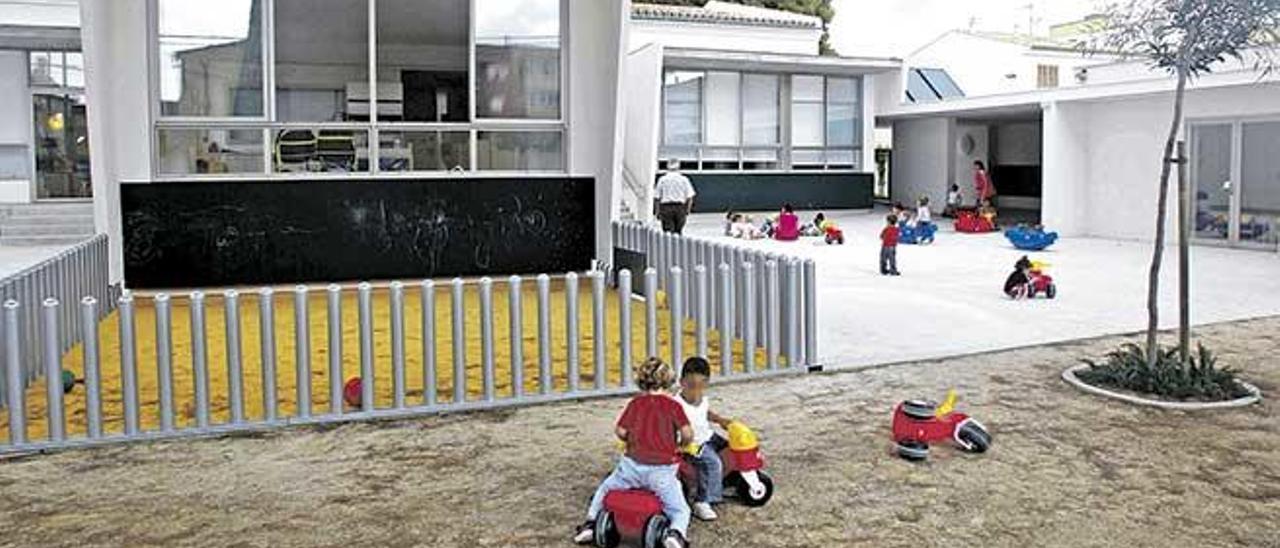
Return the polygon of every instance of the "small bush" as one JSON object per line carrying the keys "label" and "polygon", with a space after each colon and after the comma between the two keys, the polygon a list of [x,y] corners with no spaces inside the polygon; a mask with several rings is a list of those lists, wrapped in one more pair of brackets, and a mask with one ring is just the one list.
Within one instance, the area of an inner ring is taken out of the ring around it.
{"label": "small bush", "polygon": [[1109,353],[1101,364],[1087,359],[1081,361],[1090,367],[1076,373],[1077,378],[1089,384],[1101,387],[1120,389],[1177,400],[1223,401],[1250,395],[1236,379],[1236,372],[1229,368],[1217,368],[1217,357],[1202,345],[1198,345],[1197,352],[1191,357],[1189,365],[1185,367],[1181,364],[1177,347],[1159,349],[1154,367],[1147,363],[1146,352],[1138,344],[1128,343]]}

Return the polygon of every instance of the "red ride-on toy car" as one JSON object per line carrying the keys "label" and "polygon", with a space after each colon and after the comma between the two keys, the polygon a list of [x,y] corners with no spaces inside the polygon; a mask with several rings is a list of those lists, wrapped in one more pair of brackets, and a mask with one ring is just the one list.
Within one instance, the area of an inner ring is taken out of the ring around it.
{"label": "red ride-on toy car", "polygon": [[1033,298],[1038,295],[1042,295],[1049,299],[1054,299],[1056,296],[1056,285],[1052,277],[1044,271],[1050,264],[1037,261],[1032,261],[1029,271],[1028,298]]}
{"label": "red ride-on toy car", "polygon": [[929,444],[949,440],[967,452],[982,453],[989,449],[992,442],[991,436],[982,425],[965,414],[953,411],[956,396],[954,390],[949,393],[945,402],[940,406],[928,401],[918,400],[907,400],[896,406],[893,413],[892,430],[898,456],[911,461],[922,461],[928,457]]}
{"label": "red ride-on toy car", "polygon": [[[723,483],[726,488],[731,490],[741,502],[750,507],[759,507],[764,505],[771,499],[774,489],[772,478],[764,471],[765,461],[758,447],[758,440],[753,431],[740,422],[731,422],[727,430],[729,441],[727,447],[720,452],[724,472]],[[692,494],[696,489],[698,471],[687,459],[682,461],[679,470],[681,480],[687,495]]]}

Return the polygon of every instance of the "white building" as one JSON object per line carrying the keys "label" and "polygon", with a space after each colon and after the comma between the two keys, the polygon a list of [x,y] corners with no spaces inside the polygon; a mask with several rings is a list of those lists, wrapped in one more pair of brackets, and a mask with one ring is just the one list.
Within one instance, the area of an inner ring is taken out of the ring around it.
{"label": "white building", "polygon": [[660,160],[678,158],[698,189],[697,211],[773,210],[788,202],[804,208],[870,207],[874,158],[872,111],[878,99],[873,81],[879,74],[896,79],[901,63],[898,59],[819,56],[822,22],[815,17],[712,0],[702,7],[681,7],[635,3],[632,8],[626,76],[626,140],[622,200],[629,211],[640,217],[649,215],[652,183],[660,171]]}

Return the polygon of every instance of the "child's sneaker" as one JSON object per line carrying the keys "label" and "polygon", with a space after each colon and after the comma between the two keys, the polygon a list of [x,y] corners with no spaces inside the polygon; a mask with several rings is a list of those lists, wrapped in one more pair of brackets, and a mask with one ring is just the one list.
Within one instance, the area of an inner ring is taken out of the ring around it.
{"label": "child's sneaker", "polygon": [[718,519],[718,514],[713,509],[709,503],[703,502],[697,502],[692,505],[692,513],[697,518],[704,521],[713,521]]}
{"label": "child's sneaker", "polygon": [[594,520],[588,520],[578,527],[573,539],[574,543],[581,545],[590,544],[594,542]]}
{"label": "child's sneaker", "polygon": [[681,533],[675,530],[669,530],[663,541],[662,548],[688,548],[688,544],[687,541]]}

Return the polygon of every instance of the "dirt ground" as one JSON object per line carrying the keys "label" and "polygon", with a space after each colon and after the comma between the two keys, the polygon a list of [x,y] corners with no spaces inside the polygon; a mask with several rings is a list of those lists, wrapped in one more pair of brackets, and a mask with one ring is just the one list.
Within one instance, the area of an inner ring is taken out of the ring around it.
{"label": "dirt ground", "polygon": [[[725,505],[719,522],[694,524],[691,535],[698,547],[795,546],[1280,546],[1280,408],[1273,397],[1280,383],[1280,317],[1200,328],[1199,337],[1222,354],[1223,362],[1244,371],[1271,399],[1248,409],[1194,414],[1141,409],[1079,393],[1062,382],[1058,374],[1081,356],[1099,355],[1122,339],[1110,338],[854,372],[777,379],[713,387],[715,407],[756,427],[779,491],[766,508]],[[565,546],[597,481],[610,470],[614,457],[609,426],[623,403],[616,399],[391,423],[350,425],[328,430],[294,430],[263,436],[110,448],[30,457],[0,463],[0,544],[16,546],[174,545],[291,546]],[[896,401],[910,397],[940,397],[953,386],[961,393],[960,407],[985,423],[994,434],[994,448],[981,456],[938,447],[927,464],[910,464],[889,455],[889,410]]]}

